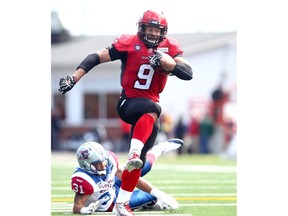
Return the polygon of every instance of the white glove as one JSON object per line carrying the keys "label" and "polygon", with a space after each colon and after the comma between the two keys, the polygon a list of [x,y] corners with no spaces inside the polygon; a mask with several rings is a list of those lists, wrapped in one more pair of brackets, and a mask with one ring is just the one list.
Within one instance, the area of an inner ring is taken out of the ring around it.
{"label": "white glove", "polygon": [[165,193],[164,193],[157,199],[159,199],[161,204],[162,204],[163,209],[169,210],[171,209],[175,209],[179,208],[179,205],[175,198],[174,198],[171,196]]}
{"label": "white glove", "polygon": [[151,190],[150,194],[154,196],[159,200],[161,205],[163,209],[169,210],[171,209],[175,209],[179,208],[179,205],[175,198],[167,194],[162,191],[161,191],[155,187]]}
{"label": "white glove", "polygon": [[96,203],[92,203],[88,205],[90,206],[81,208],[80,213],[81,214],[93,214],[91,213],[95,212],[99,205],[99,201],[94,202]]}

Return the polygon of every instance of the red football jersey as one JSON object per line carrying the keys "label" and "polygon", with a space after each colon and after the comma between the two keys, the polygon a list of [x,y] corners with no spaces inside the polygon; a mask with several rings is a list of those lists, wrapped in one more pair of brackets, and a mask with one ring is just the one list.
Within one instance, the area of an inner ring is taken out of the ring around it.
{"label": "red football jersey", "polygon": [[[122,62],[121,85],[125,92],[127,98],[137,98],[141,97],[148,98],[155,102],[159,102],[159,95],[163,90],[166,84],[167,80],[167,75],[162,74],[154,70],[149,63],[148,57],[154,54],[153,48],[149,48],[141,41],[137,35],[122,35],[116,39],[112,45],[120,52],[127,52],[127,58],[126,62]],[[183,54],[183,50],[177,41],[171,38],[166,38],[158,45],[156,49],[166,53],[172,57]]]}

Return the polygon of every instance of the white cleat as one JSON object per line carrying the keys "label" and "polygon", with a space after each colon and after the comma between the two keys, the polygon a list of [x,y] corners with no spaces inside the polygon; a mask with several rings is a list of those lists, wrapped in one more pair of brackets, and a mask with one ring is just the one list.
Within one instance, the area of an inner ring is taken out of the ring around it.
{"label": "white cleat", "polygon": [[141,160],[139,155],[133,152],[128,155],[128,161],[126,163],[125,169],[126,169],[130,172],[135,169],[139,169],[141,168],[143,164],[142,160]]}
{"label": "white cleat", "polygon": [[184,144],[183,140],[175,138],[173,138],[166,141],[162,142],[161,142],[157,145],[156,145],[152,148],[159,148],[161,153],[161,155],[162,155],[168,152],[175,150],[179,148]]}

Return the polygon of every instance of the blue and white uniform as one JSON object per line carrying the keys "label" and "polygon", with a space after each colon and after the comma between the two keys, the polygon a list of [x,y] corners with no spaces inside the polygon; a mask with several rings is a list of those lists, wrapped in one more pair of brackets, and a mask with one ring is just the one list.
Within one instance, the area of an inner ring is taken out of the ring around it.
{"label": "blue and white uniform", "polygon": [[[77,167],[73,174],[71,178],[71,189],[76,193],[83,195],[91,195],[85,204],[87,206],[93,202],[99,201],[99,205],[96,211],[107,212],[111,212],[113,208],[115,201],[117,197],[121,182],[115,175],[118,169],[119,165],[118,159],[114,153],[108,151],[108,162],[106,168],[106,174],[101,176],[100,175],[92,174],[85,170],[79,167]],[[147,204],[151,203],[157,200],[157,198],[147,193],[140,190],[136,189],[132,194],[129,205],[130,205],[131,209],[135,209]],[[149,164],[148,160],[142,170],[143,175],[147,173],[151,168],[150,162]]]}

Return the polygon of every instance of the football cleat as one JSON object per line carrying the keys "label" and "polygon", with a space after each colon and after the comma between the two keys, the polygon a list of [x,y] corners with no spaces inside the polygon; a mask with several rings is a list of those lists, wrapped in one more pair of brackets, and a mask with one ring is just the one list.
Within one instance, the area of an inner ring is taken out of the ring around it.
{"label": "football cleat", "polygon": [[142,167],[143,163],[138,154],[134,152],[131,152],[128,156],[128,161],[126,163],[125,169],[126,169],[130,172],[135,169],[140,169]]}
{"label": "football cleat", "polygon": [[162,142],[161,142],[157,145],[156,145],[152,148],[158,148],[160,150],[161,154],[162,155],[173,150],[175,150],[179,148],[184,144],[183,140],[177,138],[173,138],[166,141]]}
{"label": "football cleat", "polygon": [[113,213],[118,216],[135,216],[129,205],[129,202],[128,201],[124,203],[115,203],[114,207],[113,208]]}

